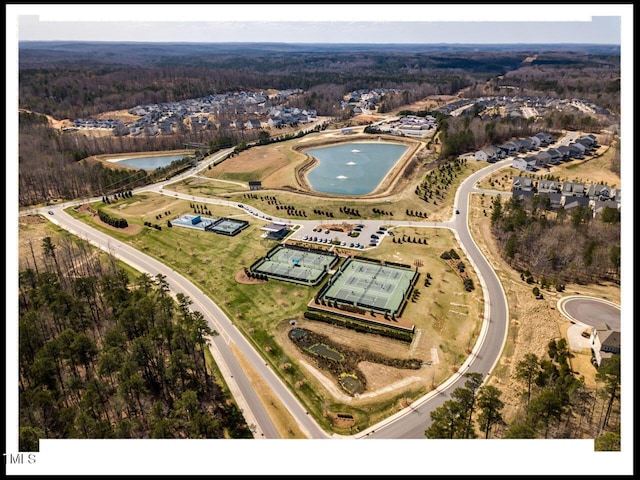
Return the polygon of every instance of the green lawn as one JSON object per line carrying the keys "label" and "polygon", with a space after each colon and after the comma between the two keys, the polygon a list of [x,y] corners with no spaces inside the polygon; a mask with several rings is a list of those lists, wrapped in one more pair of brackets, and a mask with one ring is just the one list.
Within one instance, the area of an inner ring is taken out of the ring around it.
{"label": "green lawn", "polygon": [[[235,280],[235,275],[266,254],[276,243],[261,238],[263,223],[250,219],[250,226],[234,237],[179,227],[167,227],[167,221],[186,213],[195,213],[190,202],[169,196],[146,193],[108,205],[100,203],[93,205],[114,217],[125,218],[129,225],[128,232],[98,225],[92,215],[68,210],[74,216],[162,261],[184,275],[217,303],[290,386],[292,390],[327,429],[332,428],[322,416],[323,408],[330,404],[332,410],[352,413],[361,428],[386,416],[401,407],[397,401],[399,397],[414,399],[425,392],[424,386],[347,405],[318,393],[317,383],[299,364],[292,346],[279,344],[277,340],[291,319],[302,319],[306,306],[322,285],[311,287],[274,280],[258,284],[242,284]],[[441,365],[429,373],[431,382],[440,383],[450,376],[451,370],[461,365],[479,330],[482,309],[480,289],[465,293],[460,277],[438,256],[456,244],[453,234],[445,229],[408,227],[394,229],[398,243],[387,237],[378,248],[362,255],[411,265],[420,260],[420,277],[416,287],[420,292],[414,301],[409,301],[403,313],[411,319],[423,333],[410,353],[405,344],[400,354],[430,360],[432,348],[439,351]],[[215,205],[207,205],[212,217],[238,216],[238,209]],[[411,242],[414,238],[427,238],[427,245]],[[425,287],[423,283],[427,272],[431,275],[430,285]],[[145,226],[144,222],[161,225],[161,230]],[[285,362],[292,365],[285,371],[280,368]],[[365,334],[352,335],[356,342]],[[299,389],[293,386],[301,381]],[[406,241],[399,243],[404,235]]]}

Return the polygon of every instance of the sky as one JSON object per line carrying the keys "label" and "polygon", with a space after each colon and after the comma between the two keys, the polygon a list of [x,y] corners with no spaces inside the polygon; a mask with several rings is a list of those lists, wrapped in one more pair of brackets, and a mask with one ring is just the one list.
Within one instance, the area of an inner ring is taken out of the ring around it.
{"label": "sky", "polygon": [[38,40],[78,40],[156,42],[274,42],[297,43],[591,43],[620,45],[622,19],[631,21],[632,5],[537,5],[533,4],[491,5],[413,5],[409,4],[363,5],[322,5],[246,4],[241,7],[234,5],[101,5],[7,5],[8,31],[15,28],[14,38],[19,41]]}
{"label": "sky", "polygon": [[[283,5],[131,5],[6,5],[6,54],[8,71],[15,67],[14,75],[7,75],[7,139],[17,139],[17,89],[10,84],[17,81],[17,42],[30,40],[178,42],[385,43],[583,43],[622,45],[622,98],[623,178],[633,178],[625,152],[632,152],[631,135],[633,115],[625,114],[624,105],[633,105],[632,62],[633,4],[606,4],[420,5]],[[447,441],[410,442],[389,441],[357,442],[349,440],[330,442],[288,440],[284,443],[268,441],[177,441],[92,442],[68,440],[63,442],[42,442],[36,465],[7,466],[7,474],[61,473],[208,474],[348,474],[521,474],[626,474],[631,456],[617,453],[593,453],[593,441],[475,441],[473,450]],[[6,219],[17,218],[17,185],[11,185],[11,178],[18,178],[16,154],[8,151]],[[632,223],[623,222],[623,278],[629,279],[628,270],[632,264]],[[15,391],[17,383],[13,363],[7,361],[7,391]],[[7,269],[7,299],[14,295],[17,271]],[[16,452],[16,430],[6,429],[7,452]],[[629,397],[623,405],[624,425],[632,425]],[[632,305],[632,291],[623,284],[623,305]],[[531,460],[526,466],[517,463],[523,450],[531,453]],[[625,218],[633,218],[632,202],[625,203]],[[7,243],[17,245],[17,231],[7,234]],[[623,336],[623,349],[631,344],[631,335]],[[627,199],[632,189],[623,182]],[[7,247],[8,256],[17,250]],[[404,453],[403,461],[392,462]]]}

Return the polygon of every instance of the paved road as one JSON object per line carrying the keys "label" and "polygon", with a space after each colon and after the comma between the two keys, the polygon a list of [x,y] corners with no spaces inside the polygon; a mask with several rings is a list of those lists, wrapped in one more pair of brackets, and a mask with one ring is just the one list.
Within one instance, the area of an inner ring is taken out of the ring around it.
{"label": "paved road", "polygon": [[[474,186],[480,179],[496,170],[511,164],[511,160],[503,160],[482,169],[468,177],[461,185],[456,193],[451,220],[440,225],[452,229],[461,247],[476,271],[481,283],[485,303],[484,318],[480,334],[471,354],[457,372],[435,390],[415,402],[407,409],[364,432],[362,435],[373,438],[409,438],[418,439],[425,438],[424,431],[431,424],[430,413],[445,402],[456,388],[464,386],[466,379],[463,375],[468,372],[477,372],[485,376],[489,374],[499,359],[507,337],[508,317],[507,301],[501,284],[495,272],[473,240],[468,225],[468,212],[470,195],[478,191]],[[455,214],[456,209],[461,213]]]}
{"label": "paved road", "polygon": [[611,330],[620,331],[620,319],[621,315],[620,306],[608,301],[593,297],[575,296],[568,296],[558,300],[558,309],[573,322],[587,326],[598,326],[605,322]]}
{"label": "paved road", "polygon": [[[172,296],[181,293],[193,300],[192,309],[200,311],[210,324],[219,334],[211,339],[211,351],[225,378],[228,385],[256,438],[280,438],[278,432],[234,354],[234,349],[241,353],[265,381],[295,419],[302,430],[310,438],[324,438],[328,436],[307,413],[302,405],[256,351],[246,338],[211,299],[181,275],[162,263],[119,241],[75,219],[63,210],[71,205],[101,200],[95,198],[33,210],[39,212],[54,223],[92,244],[108,252],[115,257],[139,270],[152,276],[163,275],[169,285]],[[196,170],[206,168],[206,164],[229,152],[222,152],[200,165]],[[153,186],[150,190],[161,191],[165,182]],[[144,187],[135,191],[149,190]]]}

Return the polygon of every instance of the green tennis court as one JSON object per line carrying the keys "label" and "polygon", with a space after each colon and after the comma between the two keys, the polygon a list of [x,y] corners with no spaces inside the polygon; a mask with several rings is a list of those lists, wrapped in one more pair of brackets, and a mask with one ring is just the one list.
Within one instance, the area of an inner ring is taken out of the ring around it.
{"label": "green tennis court", "polygon": [[325,291],[321,294],[320,298],[326,300],[337,301],[341,303],[390,314],[397,314],[405,299],[409,295],[417,274],[415,270],[375,263],[354,259],[349,259],[333,277]]}
{"label": "green tennis court", "polygon": [[259,260],[252,265],[251,271],[255,273],[261,273],[273,278],[308,285],[316,285],[322,280],[329,270],[338,261],[338,257],[335,253],[315,251],[284,246],[278,246],[267,254],[267,256]]}

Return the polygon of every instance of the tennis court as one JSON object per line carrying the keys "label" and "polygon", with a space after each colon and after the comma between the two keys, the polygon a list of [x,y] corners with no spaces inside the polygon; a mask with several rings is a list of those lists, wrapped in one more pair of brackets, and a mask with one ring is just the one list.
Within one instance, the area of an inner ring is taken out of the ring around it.
{"label": "tennis court", "polygon": [[171,221],[172,225],[200,230],[206,230],[219,220],[215,218],[202,217],[201,215],[193,215],[185,214]]}
{"label": "tennis court", "polygon": [[418,273],[411,269],[392,266],[358,260],[350,259],[343,266],[333,277],[324,292],[320,294],[320,298],[394,315],[398,313],[403,303],[410,293]]}
{"label": "tennis court", "polygon": [[238,233],[250,224],[245,220],[239,220],[227,218],[221,218],[216,221],[209,227],[207,229],[216,233],[232,236],[236,235]]}
{"label": "tennis court", "polygon": [[210,218],[199,215],[193,215],[185,214],[171,221],[173,226],[177,226],[190,228],[207,231],[230,236],[233,236],[237,234],[250,224],[245,220],[239,220],[227,218]]}
{"label": "tennis court", "polygon": [[251,267],[251,271],[255,273],[261,273],[273,278],[309,285],[317,285],[324,277],[330,268],[338,261],[338,257],[335,253],[315,251],[311,251],[307,249],[301,249],[284,246],[278,246],[270,251],[265,257],[254,263]]}

